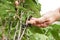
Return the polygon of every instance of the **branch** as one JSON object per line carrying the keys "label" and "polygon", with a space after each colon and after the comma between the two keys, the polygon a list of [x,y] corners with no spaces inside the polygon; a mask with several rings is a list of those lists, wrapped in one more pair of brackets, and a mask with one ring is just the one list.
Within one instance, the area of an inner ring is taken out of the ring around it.
{"label": "branch", "polygon": [[21,11],[20,22],[20,27],[18,35],[18,40],[19,40],[21,34],[22,28],[22,17],[24,13],[22,12],[24,11]]}

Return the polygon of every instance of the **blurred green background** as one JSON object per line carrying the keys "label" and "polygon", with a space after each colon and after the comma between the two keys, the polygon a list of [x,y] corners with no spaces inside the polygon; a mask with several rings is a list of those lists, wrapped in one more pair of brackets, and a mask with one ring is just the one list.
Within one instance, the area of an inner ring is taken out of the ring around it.
{"label": "blurred green background", "polygon": [[[37,2],[39,1],[37,0],[0,0],[0,40],[60,40],[60,24],[54,24],[47,26],[49,27],[44,28],[40,28],[33,26],[26,27],[25,25],[24,28],[22,24],[25,24],[26,18],[30,16],[31,15],[34,17],[38,17],[36,18],[41,17],[40,13],[41,9],[41,4]],[[18,1],[19,1],[19,5],[17,7],[15,3],[17,1]]]}

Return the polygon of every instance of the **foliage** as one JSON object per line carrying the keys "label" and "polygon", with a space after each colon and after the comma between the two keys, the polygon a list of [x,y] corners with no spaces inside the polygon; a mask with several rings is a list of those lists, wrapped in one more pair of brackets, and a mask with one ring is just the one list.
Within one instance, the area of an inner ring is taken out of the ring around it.
{"label": "foliage", "polygon": [[[29,17],[31,14],[33,17],[40,17],[40,11],[41,9],[40,8],[41,8],[41,4],[37,2],[38,0],[23,0],[23,1],[22,0],[20,0],[20,3],[18,7],[16,7],[15,3],[14,3],[16,0],[0,0],[0,40],[3,40],[6,39],[6,40],[19,40],[22,34],[23,29],[25,29],[25,31],[24,34],[21,40],[60,40],[60,25],[54,24],[47,27],[46,28],[39,28],[34,26],[29,26],[29,27],[23,27],[22,24],[25,24],[26,18]],[[24,1],[24,2],[23,1]],[[17,11],[18,10],[18,11]],[[26,28],[26,29],[25,28]]]}

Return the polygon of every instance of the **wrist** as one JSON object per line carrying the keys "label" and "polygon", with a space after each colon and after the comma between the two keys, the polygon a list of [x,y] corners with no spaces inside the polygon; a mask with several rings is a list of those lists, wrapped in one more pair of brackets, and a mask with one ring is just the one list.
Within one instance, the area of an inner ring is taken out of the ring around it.
{"label": "wrist", "polygon": [[60,20],[60,8],[58,8],[58,19],[56,20]]}
{"label": "wrist", "polygon": [[60,21],[60,13],[59,13],[57,21]]}

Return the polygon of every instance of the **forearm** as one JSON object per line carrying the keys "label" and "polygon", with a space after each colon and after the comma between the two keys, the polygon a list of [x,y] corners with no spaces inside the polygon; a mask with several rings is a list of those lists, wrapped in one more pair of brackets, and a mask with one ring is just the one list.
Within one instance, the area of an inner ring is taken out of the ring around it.
{"label": "forearm", "polygon": [[40,19],[42,18],[42,20],[48,20],[46,19],[51,18],[55,20],[56,21],[60,19],[60,8],[56,9],[57,10],[47,12],[43,15],[42,16]]}
{"label": "forearm", "polygon": [[58,20],[56,21],[60,21],[60,8],[59,8],[55,11],[57,11],[56,16],[57,14],[58,12]]}

